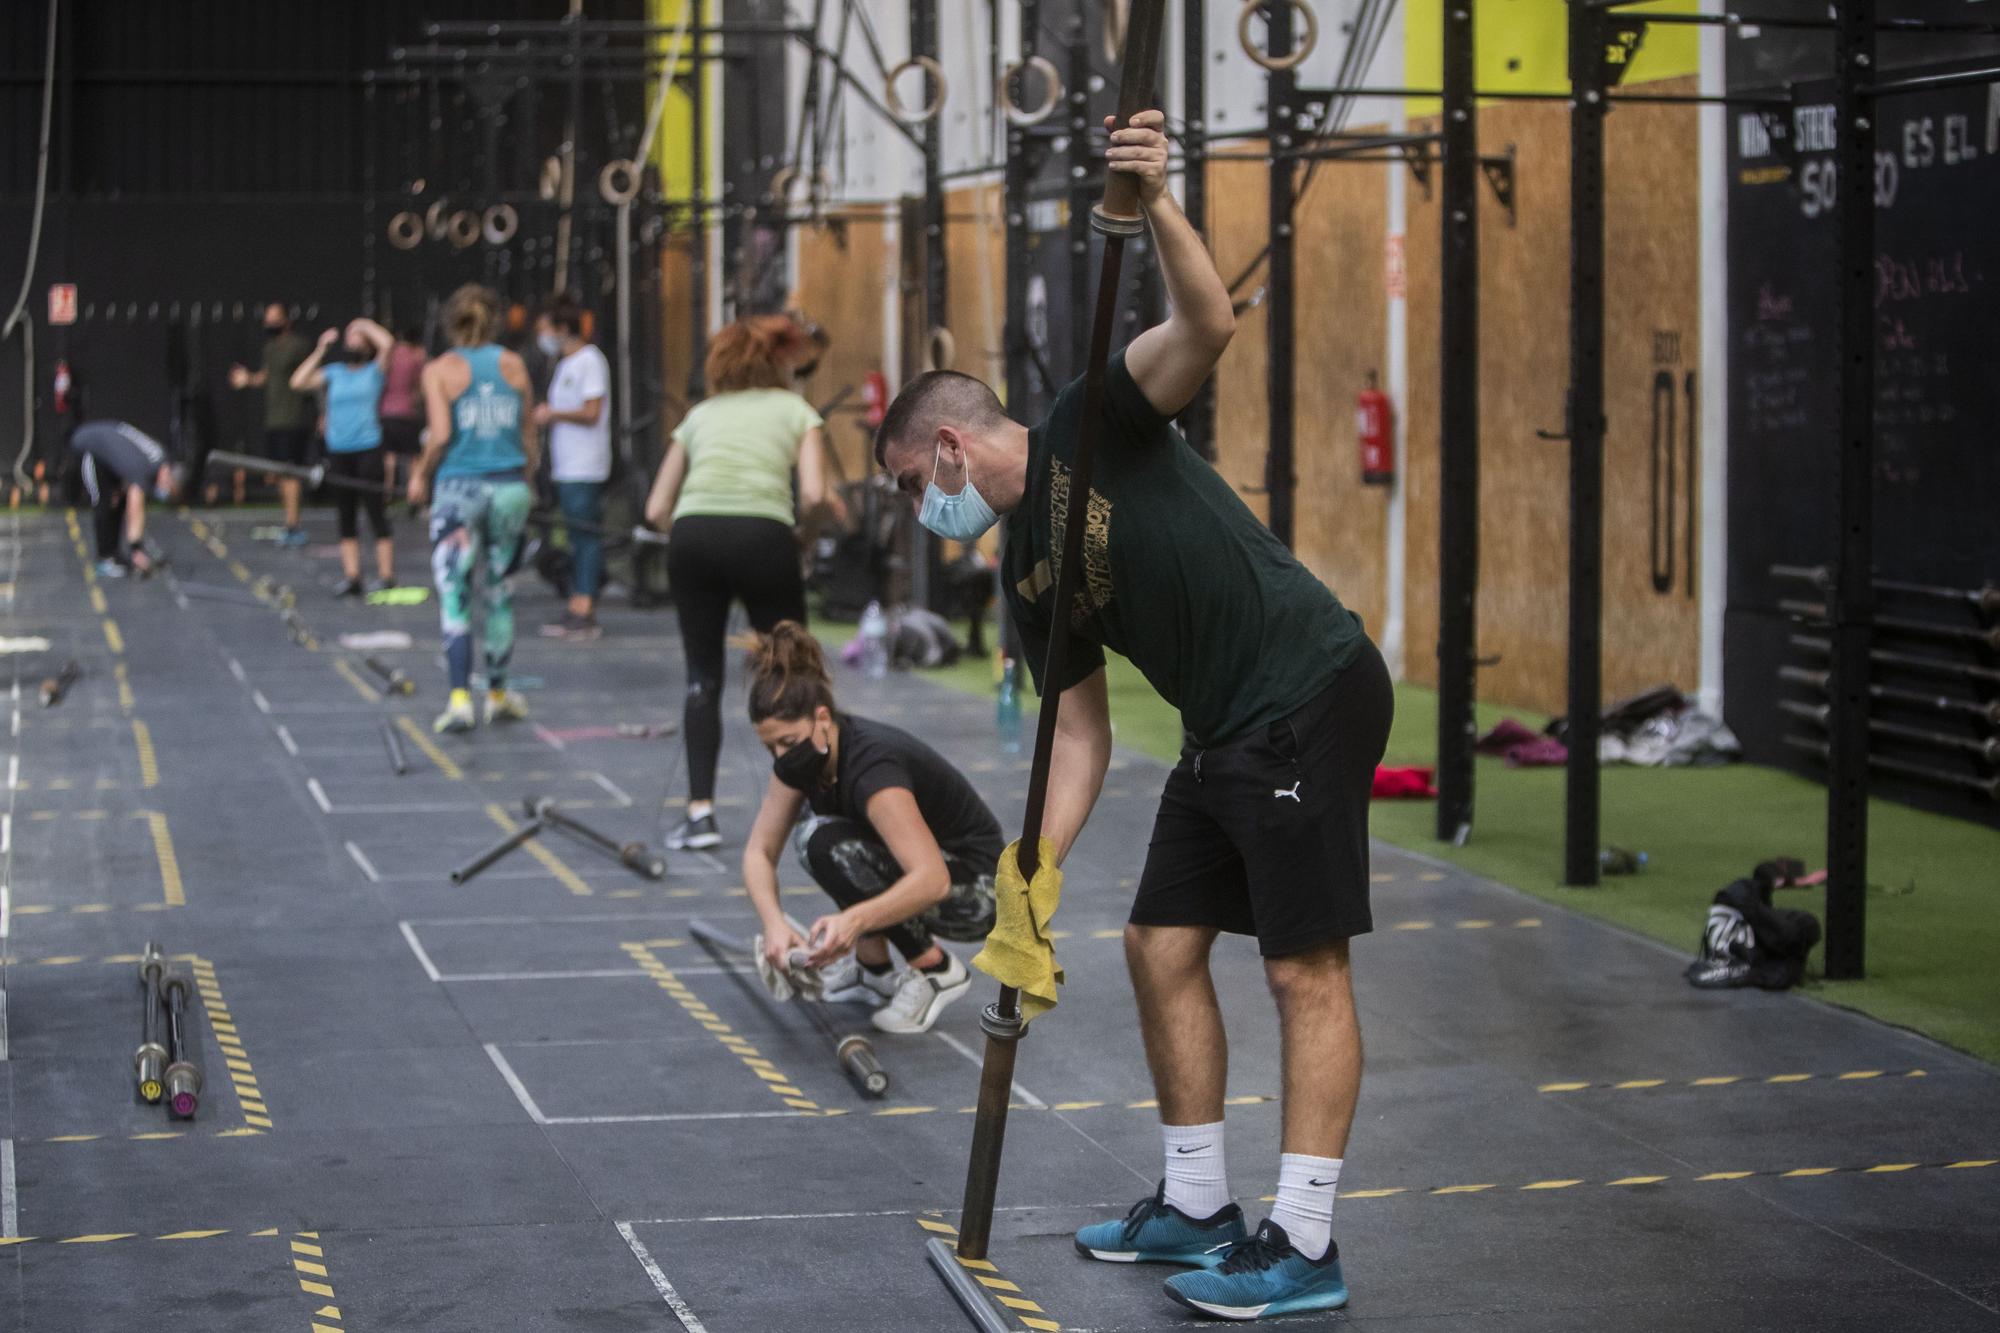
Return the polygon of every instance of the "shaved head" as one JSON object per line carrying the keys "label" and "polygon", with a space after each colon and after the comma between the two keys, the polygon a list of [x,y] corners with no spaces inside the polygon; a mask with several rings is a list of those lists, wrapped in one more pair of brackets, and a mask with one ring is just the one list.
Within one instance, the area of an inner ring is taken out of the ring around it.
{"label": "shaved head", "polygon": [[876,435],[876,459],[887,468],[889,453],[900,445],[927,449],[941,427],[949,426],[971,434],[986,434],[1008,420],[994,390],[976,377],[952,371],[931,371],[918,376],[895,397]]}

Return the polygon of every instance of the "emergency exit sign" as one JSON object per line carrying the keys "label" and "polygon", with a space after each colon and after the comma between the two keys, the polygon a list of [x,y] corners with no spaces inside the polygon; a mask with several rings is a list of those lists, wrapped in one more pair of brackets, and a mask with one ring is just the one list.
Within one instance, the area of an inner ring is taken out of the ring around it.
{"label": "emergency exit sign", "polygon": [[76,322],[78,305],[78,290],[75,283],[57,283],[50,286],[48,300],[48,323],[52,326],[72,325]]}

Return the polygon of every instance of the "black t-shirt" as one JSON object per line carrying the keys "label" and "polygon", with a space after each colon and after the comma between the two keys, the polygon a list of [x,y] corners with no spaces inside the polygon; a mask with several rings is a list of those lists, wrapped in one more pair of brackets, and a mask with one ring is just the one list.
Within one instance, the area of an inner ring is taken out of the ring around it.
{"label": "black t-shirt", "polygon": [[807,794],[814,814],[850,818],[867,824],[868,800],[881,791],[898,788],[909,790],[940,849],[985,873],[992,873],[1004,845],[999,823],[967,779],[928,745],[897,727],[845,713],[839,715],[839,751],[835,783]]}
{"label": "black t-shirt", "polygon": [[[1071,617],[1072,637],[1060,691],[1082,681],[1103,664],[1103,646],[1128,657],[1166,701],[1175,706],[1198,745],[1218,746],[1293,712],[1326,688],[1353,658],[1365,637],[1361,622],[1275,536],[1151,405],[1129,374],[1122,351],[1107,365],[1103,421],[1093,456],[1093,477],[1083,549],[1084,576]],[[1046,419],[1030,431],[1026,495],[1007,520],[1002,585],[1038,687],[1044,667],[1070,478],[1083,404],[1083,381],[1078,378],[1061,392]]]}

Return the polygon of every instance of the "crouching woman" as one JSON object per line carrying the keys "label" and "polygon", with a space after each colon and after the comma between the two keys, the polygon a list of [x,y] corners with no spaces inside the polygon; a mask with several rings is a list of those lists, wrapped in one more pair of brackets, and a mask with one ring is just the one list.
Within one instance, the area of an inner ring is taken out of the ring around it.
{"label": "crouching woman", "polygon": [[[744,851],[742,866],[747,892],[762,921],[765,953],[781,966],[793,950],[804,950],[822,974],[828,1000],[867,1000],[879,1006],[871,1017],[876,1028],[889,1033],[922,1033],[971,985],[967,967],[938,943],[982,941],[994,922],[994,872],[1003,842],[998,822],[967,779],[932,748],[897,727],[837,710],[819,643],[798,623],[784,620],[754,642],[748,709],[758,738],[773,757],[773,772]],[[819,918],[803,936],[787,921],[779,900],[778,865],[789,834],[801,863],[838,909]]]}

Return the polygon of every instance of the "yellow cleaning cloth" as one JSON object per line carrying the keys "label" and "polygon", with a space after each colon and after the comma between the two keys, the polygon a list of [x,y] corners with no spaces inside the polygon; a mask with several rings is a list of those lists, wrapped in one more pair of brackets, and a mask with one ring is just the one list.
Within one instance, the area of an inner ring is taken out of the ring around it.
{"label": "yellow cleaning cloth", "polygon": [[1020,991],[1022,1021],[1029,1022],[1058,1004],[1057,989],[1065,979],[1048,933],[1049,923],[1060,902],[1062,878],[1051,842],[1041,838],[1039,867],[1031,883],[1024,880],[1018,862],[1018,840],[1007,848],[1000,859],[996,876],[996,921],[981,952],[973,959],[973,965],[1002,983]]}

